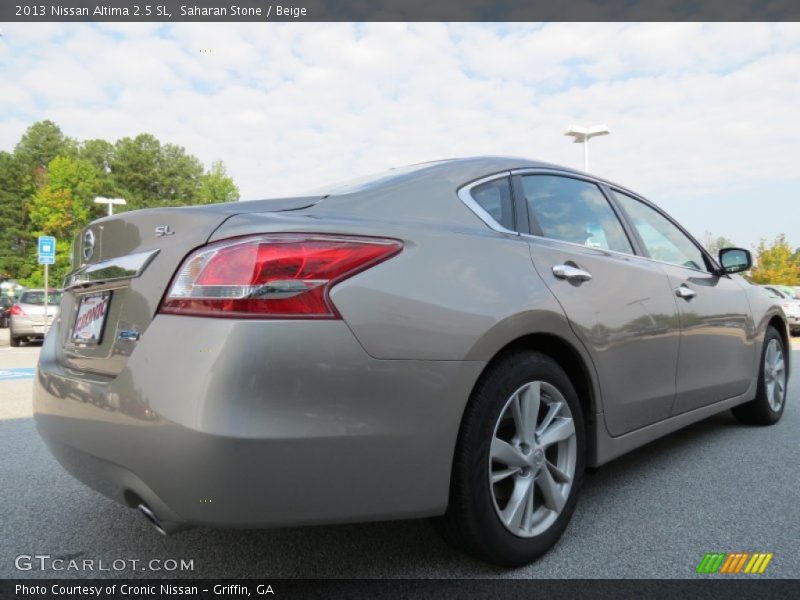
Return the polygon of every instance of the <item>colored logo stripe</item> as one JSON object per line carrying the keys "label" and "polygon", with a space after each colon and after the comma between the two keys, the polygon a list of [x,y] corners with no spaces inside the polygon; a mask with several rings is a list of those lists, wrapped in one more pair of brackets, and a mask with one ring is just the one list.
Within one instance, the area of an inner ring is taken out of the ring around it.
{"label": "colored logo stripe", "polygon": [[763,574],[773,557],[773,553],[707,553],[695,571],[700,574],[712,574],[716,573],[725,574],[737,574],[741,573],[750,574]]}
{"label": "colored logo stripe", "polygon": [[764,572],[767,566],[773,557],[772,553],[767,554],[763,553],[758,554],[754,554],[744,571],[746,573],[756,573],[760,574]]}
{"label": "colored logo stripe", "polygon": [[726,555],[725,553],[707,553],[697,568],[697,573],[710,574],[716,573],[725,559]]}

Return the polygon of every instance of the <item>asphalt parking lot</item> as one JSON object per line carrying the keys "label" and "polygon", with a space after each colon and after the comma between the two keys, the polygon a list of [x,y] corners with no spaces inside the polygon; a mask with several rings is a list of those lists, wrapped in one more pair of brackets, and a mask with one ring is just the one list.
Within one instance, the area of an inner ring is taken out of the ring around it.
{"label": "asphalt parking lot", "polygon": [[[426,520],[270,530],[236,530],[192,529],[163,539],[137,514],[80,485],[61,469],[40,440],[31,417],[32,374],[17,370],[18,378],[10,378],[9,370],[35,367],[39,347],[9,348],[6,330],[0,330],[0,502],[4,508],[0,529],[0,577],[175,576],[202,577],[298,577],[415,578],[419,577],[608,578],[695,578],[695,569],[706,552],[773,552],[775,557],[763,577],[800,578],[800,443],[800,381],[796,375],[790,383],[788,404],[782,422],[771,428],[745,427],[726,413],[697,424],[622,457],[588,476],[575,516],[563,539],[541,561],[519,570],[499,570],[463,557],[444,544]],[[17,555],[47,554],[54,558],[102,560],[108,567],[113,560],[192,559],[193,570],[185,572],[114,570],[102,572],[16,570]],[[800,365],[800,341],[794,341],[793,364]]]}

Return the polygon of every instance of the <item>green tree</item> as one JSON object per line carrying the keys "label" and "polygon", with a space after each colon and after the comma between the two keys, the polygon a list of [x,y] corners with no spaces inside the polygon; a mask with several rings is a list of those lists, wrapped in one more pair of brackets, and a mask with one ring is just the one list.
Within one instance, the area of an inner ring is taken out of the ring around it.
{"label": "green tree", "polygon": [[708,244],[706,248],[711,255],[716,258],[720,249],[724,248],[735,247],[735,243],[723,236],[719,236],[711,240]]}
{"label": "green tree", "polygon": [[79,146],[78,157],[91,163],[99,173],[109,173],[114,156],[115,149],[114,145],[107,141],[102,139],[84,140]]}
{"label": "green tree", "polygon": [[185,148],[172,144],[162,145],[152,134],[141,134],[133,138],[123,138],[116,143],[115,150],[110,166],[112,180],[118,192],[128,202],[127,209],[164,206],[176,206],[196,203],[204,168],[197,158],[186,153]]}
{"label": "green tree", "polygon": [[200,161],[178,145],[161,143],[155,136],[145,133],[121,139],[114,143],[99,138],[79,142],[65,135],[53,121],[41,121],[29,126],[12,153],[0,152],[0,277],[11,276],[29,285],[41,285],[41,269],[36,260],[36,237],[44,233],[57,237],[57,265],[52,270],[54,284],[68,267],[72,239],[90,220],[105,216],[105,207],[94,204],[94,196],[123,197],[129,203],[116,211],[150,207],[187,205],[237,200],[240,193],[221,162],[215,162],[207,172]]}
{"label": "green tree", "polygon": [[45,168],[57,155],[75,155],[76,145],[74,140],[65,136],[57,125],[49,119],[32,124],[25,132],[15,148],[15,154],[32,175],[37,171]]}
{"label": "green tree", "polygon": [[141,134],[133,138],[122,138],[116,142],[113,156],[110,163],[111,177],[115,188],[127,202],[126,210],[146,207],[148,202],[158,198],[159,192],[156,177],[159,168],[160,142],[153,136],[149,134]]}
{"label": "green tree", "polygon": [[[52,235],[57,239],[56,253],[58,262],[51,269],[54,283],[60,281],[66,274],[70,267],[69,263],[71,242],[77,231],[89,222],[91,202],[95,192],[96,172],[92,164],[85,160],[58,156],[50,162],[47,168],[48,179],[46,184],[39,188],[29,202],[28,208],[32,229],[31,236]],[[36,248],[32,248],[29,254],[28,263],[34,266],[25,281],[26,284],[37,285],[41,283],[41,269],[34,267],[37,263]]]}
{"label": "green tree", "polygon": [[211,168],[201,177],[200,186],[197,197],[198,204],[205,204],[236,201],[240,197],[238,188],[235,184],[232,178],[228,176],[223,162],[218,160],[213,162]]}
{"label": "green tree", "polygon": [[784,234],[780,234],[770,246],[762,239],[756,251],[756,265],[752,270],[749,278],[751,282],[758,284],[800,285],[800,264],[797,260]]}
{"label": "green tree", "polygon": [[48,166],[48,186],[54,190],[66,190],[85,207],[92,203],[96,190],[97,171],[89,161],[85,160],[58,156]]}
{"label": "green tree", "polygon": [[202,175],[204,171],[202,163],[194,156],[186,153],[183,147],[172,144],[166,144],[161,147],[157,177],[159,189],[159,194],[155,205],[176,206],[196,203]]}
{"label": "green tree", "polygon": [[25,170],[20,160],[13,154],[6,152],[0,152],[0,278],[27,276],[29,271],[23,269],[30,240],[27,230],[28,222],[24,201],[27,191],[25,184]]}
{"label": "green tree", "polygon": [[[114,145],[103,139],[84,140],[78,147],[78,157],[92,165],[95,172],[94,196],[113,197],[119,196],[111,174],[111,164],[113,160],[115,149]],[[91,220],[106,216],[106,209],[104,205],[94,204],[92,199],[89,203]]]}

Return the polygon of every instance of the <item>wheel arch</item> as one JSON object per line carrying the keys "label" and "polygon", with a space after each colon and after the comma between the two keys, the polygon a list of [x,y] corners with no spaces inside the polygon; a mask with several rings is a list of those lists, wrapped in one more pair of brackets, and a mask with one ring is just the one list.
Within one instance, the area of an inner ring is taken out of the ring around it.
{"label": "wheel arch", "polygon": [[581,350],[582,346],[557,333],[541,331],[523,334],[509,341],[495,350],[472,387],[473,392],[493,368],[507,357],[519,352],[537,352],[548,356],[563,368],[576,389],[584,418],[584,427],[586,435],[586,465],[594,464],[597,449],[596,430],[596,421],[602,418],[602,402],[593,363]]}

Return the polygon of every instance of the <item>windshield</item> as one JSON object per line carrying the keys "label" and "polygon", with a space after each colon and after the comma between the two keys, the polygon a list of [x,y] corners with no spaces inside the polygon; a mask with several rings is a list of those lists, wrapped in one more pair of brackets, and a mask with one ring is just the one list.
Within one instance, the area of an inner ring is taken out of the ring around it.
{"label": "windshield", "polygon": [[[45,294],[44,291],[28,291],[23,293],[20,299],[20,303],[40,306],[44,306],[44,298]],[[62,293],[59,291],[53,291],[48,294],[48,304],[53,305],[60,303]]]}

